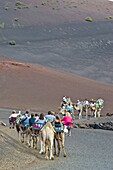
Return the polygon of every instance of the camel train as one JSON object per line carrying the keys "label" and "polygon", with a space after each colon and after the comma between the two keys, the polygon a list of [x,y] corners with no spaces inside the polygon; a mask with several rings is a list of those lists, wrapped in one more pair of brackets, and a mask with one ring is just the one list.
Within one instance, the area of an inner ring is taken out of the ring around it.
{"label": "camel train", "polygon": [[[47,160],[49,159],[53,160],[55,155],[60,157],[61,148],[62,146],[63,156],[66,157],[67,155],[65,149],[65,137],[66,135],[71,136],[71,131],[73,119],[75,119],[75,114],[76,110],[78,113],[78,117],[80,120],[83,116],[83,112],[85,112],[85,116],[87,120],[89,114],[95,117],[100,117],[100,113],[102,109],[104,106],[104,100],[100,98],[97,100],[93,100],[93,99],[89,101],[86,99],[83,101],[77,100],[77,103],[72,103],[71,99],[69,97],[63,96],[62,101],[59,108],[59,113],[55,115],[55,113],[51,111],[48,112],[48,115],[43,115],[45,114],[41,113],[40,116],[34,116],[33,112],[29,117],[29,113],[27,110],[24,114],[20,110],[18,114],[17,113],[16,122],[15,119],[12,119],[13,115],[16,116],[16,112],[12,111],[12,118],[11,116],[9,117],[10,123],[10,127],[11,125],[11,120],[14,120],[13,125],[14,128],[14,123],[16,124],[16,128],[18,135],[19,141],[22,143],[26,143],[29,147],[33,147],[35,149],[37,149],[37,147],[40,140],[40,152],[38,153],[42,154],[45,153],[45,157]],[[53,151],[53,147],[54,149],[54,154]]]}
{"label": "camel train", "polygon": [[[53,160],[55,155],[58,156],[60,156],[61,148],[62,146],[62,149],[64,157],[68,156],[67,155],[65,149],[65,134],[63,125],[61,123],[61,126],[55,127],[55,125],[54,121],[42,119],[40,121],[45,120],[44,123],[34,123],[31,127],[28,122],[30,118],[24,114],[19,117],[18,118],[16,124],[16,129],[18,133],[19,141],[26,144],[30,147],[33,146],[33,148],[37,149],[38,141],[40,141],[40,154],[44,154],[45,152],[45,157],[48,161],[48,159]],[[59,115],[55,116],[58,117],[61,122]],[[54,154],[53,151],[53,146],[54,148]],[[43,113],[39,114],[42,115]],[[57,146],[57,148],[55,147]],[[57,145],[56,144],[57,142]]]}
{"label": "camel train", "polygon": [[101,110],[103,109],[104,105],[104,100],[101,98],[100,98],[96,100],[92,99],[90,100],[84,99],[86,100],[77,100],[76,104],[75,102],[74,104],[69,97],[63,96],[62,102],[61,102],[59,107],[58,110],[59,108],[59,113],[62,115],[64,115],[66,111],[70,112],[70,115],[71,113],[73,120],[74,118],[76,110],[78,114],[78,118],[81,119],[82,119],[84,113],[85,113],[85,117],[87,120],[89,115],[94,117],[97,118],[95,117],[100,117]]}

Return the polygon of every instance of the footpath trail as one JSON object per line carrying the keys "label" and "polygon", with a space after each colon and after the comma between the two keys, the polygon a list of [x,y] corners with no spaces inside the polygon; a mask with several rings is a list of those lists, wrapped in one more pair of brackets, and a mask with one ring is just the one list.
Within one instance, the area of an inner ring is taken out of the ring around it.
{"label": "footpath trail", "polygon": [[[72,170],[78,169],[79,170],[85,170],[89,169],[94,170],[98,170],[102,169],[105,170],[107,169],[112,170],[113,160],[113,147],[112,143],[113,139],[113,132],[111,131],[100,130],[88,129],[72,129],[72,136],[70,137],[67,136],[65,140],[65,148],[67,152],[67,157],[63,158],[62,151],[60,157],[55,157],[54,161],[46,161],[44,157],[44,155],[40,155],[39,152],[40,144],[37,150],[33,150],[32,148],[28,148],[26,145],[22,144],[19,143],[15,129],[8,129],[8,127],[5,127],[1,129],[0,134],[4,136],[6,143],[2,140],[2,143],[0,140],[0,146],[4,151],[0,154],[2,157],[2,169],[6,169],[10,170],[10,168],[19,170],[21,167],[23,170],[27,170],[29,167],[29,170],[38,170],[39,168],[42,170],[46,169],[49,170],[61,170],[64,168],[67,170],[71,169]],[[13,162],[11,166],[9,162]],[[3,160],[4,157],[4,162]]]}
{"label": "footpath trail", "polygon": [[[39,149],[35,150],[32,148],[28,148],[25,144],[21,144],[18,140],[18,136],[15,129],[9,129],[9,127],[1,127],[0,125],[0,157],[1,159],[0,170],[10,170],[15,169],[19,170],[22,168],[23,170],[27,170],[29,167],[29,170],[39,170],[37,169],[46,170],[44,169],[51,170],[61,170],[65,168],[65,170],[70,170],[68,169],[75,170],[88,170],[86,169],[95,170],[101,170],[99,169],[105,170],[107,169],[112,170],[113,166],[113,147],[112,143],[113,139],[113,131],[104,130],[98,129],[93,129],[73,128],[72,131],[72,137],[66,136],[65,141],[65,148],[67,153],[67,157],[63,158],[62,151],[60,157],[55,157],[54,161],[46,161],[44,155],[39,154],[40,145],[39,143],[38,148]],[[84,120],[75,120],[76,123],[83,124],[90,122],[99,121],[97,122],[109,121],[113,121],[113,117],[103,117],[99,119],[95,119],[93,118],[88,120],[82,119]],[[7,117],[10,112],[10,110],[5,109],[7,110],[2,109],[1,111],[0,109],[0,118],[1,118],[7,122]],[[6,112],[5,114],[6,110],[8,111],[7,114]],[[2,110],[2,115],[1,113]],[[3,113],[4,110],[4,115]]]}

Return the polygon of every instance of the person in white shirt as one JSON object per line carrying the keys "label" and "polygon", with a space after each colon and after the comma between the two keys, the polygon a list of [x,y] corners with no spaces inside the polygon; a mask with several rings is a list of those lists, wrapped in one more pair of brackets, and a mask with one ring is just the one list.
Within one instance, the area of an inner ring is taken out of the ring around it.
{"label": "person in white shirt", "polygon": [[17,118],[20,114],[20,110],[19,113],[15,113],[17,112],[14,110],[13,110],[11,115],[9,117],[9,126],[10,124],[9,128],[14,128],[16,121]]}

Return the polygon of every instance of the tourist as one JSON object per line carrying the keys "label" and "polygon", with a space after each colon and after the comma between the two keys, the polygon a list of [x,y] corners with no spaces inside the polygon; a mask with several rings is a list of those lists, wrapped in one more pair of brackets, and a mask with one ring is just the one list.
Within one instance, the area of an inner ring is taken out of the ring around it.
{"label": "tourist", "polygon": [[30,127],[34,125],[33,124],[35,123],[36,118],[34,117],[34,113],[31,113],[31,117],[29,119],[29,125]]}
{"label": "tourist", "polygon": [[39,116],[36,112],[35,114],[35,122],[37,122],[39,118]]}
{"label": "tourist", "polygon": [[62,126],[62,122],[60,116],[58,115],[56,115],[55,123],[55,127],[61,127]]}
{"label": "tourist", "polygon": [[39,129],[40,128],[46,123],[46,118],[44,117],[44,113],[41,113],[38,120],[36,121],[36,125]]}
{"label": "tourist", "polygon": [[[10,127],[8,128],[11,128],[12,127],[13,129],[16,122],[17,117],[20,115],[20,112],[18,113],[17,114],[15,110],[13,110],[11,115],[9,117],[9,121]],[[12,125],[12,126],[11,127],[11,125]]]}
{"label": "tourist", "polygon": [[65,112],[67,113],[62,117],[61,121],[63,122],[64,126],[66,126],[68,130],[68,136],[71,136],[71,132],[72,124],[72,118],[69,112]]}
{"label": "tourist", "polygon": [[52,124],[55,120],[55,114],[54,116],[55,113],[51,111],[48,111],[48,115],[45,116],[46,120],[51,122]]}

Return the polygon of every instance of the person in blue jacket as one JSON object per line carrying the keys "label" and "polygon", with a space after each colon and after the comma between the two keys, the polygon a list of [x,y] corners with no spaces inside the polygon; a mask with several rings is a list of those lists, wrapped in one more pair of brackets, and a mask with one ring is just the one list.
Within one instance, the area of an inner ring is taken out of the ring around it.
{"label": "person in blue jacket", "polygon": [[34,125],[33,124],[35,123],[36,118],[34,117],[34,113],[31,113],[31,117],[29,119],[29,125],[30,127]]}

